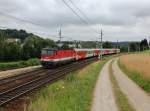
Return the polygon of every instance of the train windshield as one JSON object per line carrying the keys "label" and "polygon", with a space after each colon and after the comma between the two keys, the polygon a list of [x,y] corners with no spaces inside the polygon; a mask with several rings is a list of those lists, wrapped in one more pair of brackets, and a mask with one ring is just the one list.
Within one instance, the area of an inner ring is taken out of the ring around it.
{"label": "train windshield", "polygon": [[52,50],[42,50],[42,55],[46,55],[50,56],[54,55],[54,51]]}

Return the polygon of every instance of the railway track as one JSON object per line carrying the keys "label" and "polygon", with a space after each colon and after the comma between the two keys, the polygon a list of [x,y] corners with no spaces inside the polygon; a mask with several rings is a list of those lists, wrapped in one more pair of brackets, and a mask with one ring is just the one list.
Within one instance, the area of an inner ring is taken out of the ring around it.
{"label": "railway track", "polygon": [[43,68],[38,68],[38,69],[30,71],[31,72],[25,72],[20,75],[19,74],[17,75],[7,77],[0,79],[0,85],[10,81],[12,81],[16,79],[19,79],[23,77],[28,77],[26,76],[31,75],[31,73],[37,72],[41,70]]}
{"label": "railway track", "polygon": [[[96,58],[92,58],[90,59],[84,60],[72,63],[72,64],[65,65],[56,69],[52,69],[50,70],[46,69],[46,70],[43,69],[35,71],[31,71],[30,73],[18,76],[13,76],[15,77],[5,79],[0,81],[0,85],[3,86],[8,85],[10,87],[8,87],[4,90],[0,92],[0,107],[19,97],[33,90],[49,83],[52,83],[57,80],[65,76],[66,74],[78,69],[79,69],[91,63],[92,62],[97,60]],[[21,84],[14,85],[13,84],[11,88],[9,85],[12,83],[19,80],[24,81],[19,83]],[[27,80],[26,82],[26,78],[30,77],[30,75],[32,79],[28,79],[28,82]],[[25,81],[22,80],[24,80],[25,78]]]}

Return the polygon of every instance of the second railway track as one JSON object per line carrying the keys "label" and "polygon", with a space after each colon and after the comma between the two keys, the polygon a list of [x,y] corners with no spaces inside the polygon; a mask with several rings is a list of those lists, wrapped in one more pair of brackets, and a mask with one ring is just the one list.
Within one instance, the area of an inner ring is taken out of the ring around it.
{"label": "second railway track", "polygon": [[[8,84],[8,86],[5,90],[5,88],[1,91],[0,92],[0,107],[4,105],[12,100],[17,98],[24,94],[42,86],[48,83],[51,83],[63,77],[68,73],[72,72],[73,71],[81,68],[92,62],[98,60],[95,58],[90,58],[92,59],[83,60],[79,62],[80,61],[71,64],[65,65],[56,69],[49,69],[51,70],[45,69],[46,70],[40,69],[42,70],[33,71],[26,75],[26,74],[10,78],[3,80],[0,83],[0,87],[6,87]],[[24,81],[17,84],[17,82],[16,81]],[[10,87],[9,85],[11,85],[11,83],[13,83],[15,84]],[[29,78],[31,79],[26,79],[26,78],[30,77]],[[25,78],[25,81],[24,80]]]}

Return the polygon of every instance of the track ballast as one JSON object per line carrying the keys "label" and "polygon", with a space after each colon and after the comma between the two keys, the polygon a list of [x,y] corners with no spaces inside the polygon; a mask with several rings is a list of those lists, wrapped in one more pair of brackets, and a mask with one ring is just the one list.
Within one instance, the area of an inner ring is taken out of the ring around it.
{"label": "track ballast", "polygon": [[[4,89],[0,91],[0,107],[19,97],[35,89],[40,88],[40,87],[45,85],[49,83],[52,83],[59,79],[63,78],[66,74],[84,67],[85,66],[97,60],[97,58],[92,58],[88,59],[79,61],[69,64],[63,66],[56,69],[49,69],[51,70],[45,69],[41,69],[29,72],[27,74],[23,74],[15,76],[11,78],[11,77],[3,79],[0,80],[0,87],[4,87]],[[16,82],[16,81],[20,81],[21,82]]]}

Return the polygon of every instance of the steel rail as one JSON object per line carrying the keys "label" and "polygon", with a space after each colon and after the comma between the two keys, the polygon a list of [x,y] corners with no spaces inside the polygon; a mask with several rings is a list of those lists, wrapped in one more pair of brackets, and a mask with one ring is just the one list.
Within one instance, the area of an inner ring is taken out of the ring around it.
{"label": "steel rail", "polygon": [[60,69],[53,72],[54,73],[49,73],[39,78],[35,79],[32,81],[30,81],[24,84],[19,85],[19,86],[12,88],[11,89],[6,91],[2,93],[0,93],[0,106],[1,106],[15,99],[16,98],[17,98],[26,93],[44,85],[48,83],[51,83],[63,77],[68,73],[81,68],[92,62],[96,60],[97,59],[88,59],[90,60],[85,60],[77,63],[68,65],[68,66],[61,69],[60,67]]}
{"label": "steel rail", "polygon": [[6,77],[0,79],[0,85],[5,84],[5,83],[13,81],[21,78],[26,77],[34,73],[38,73],[39,70],[40,72],[43,68],[41,66],[40,68],[27,72],[26,72],[12,76]]}

